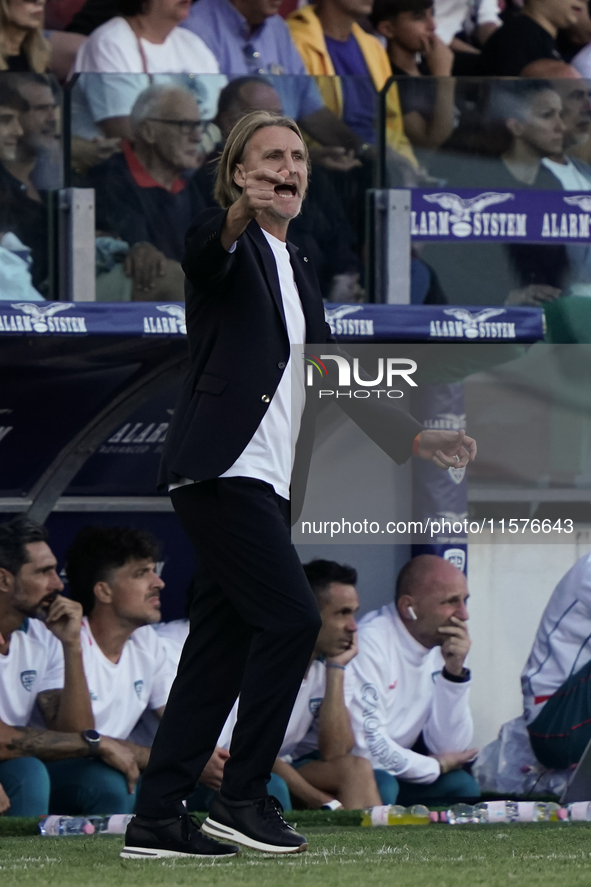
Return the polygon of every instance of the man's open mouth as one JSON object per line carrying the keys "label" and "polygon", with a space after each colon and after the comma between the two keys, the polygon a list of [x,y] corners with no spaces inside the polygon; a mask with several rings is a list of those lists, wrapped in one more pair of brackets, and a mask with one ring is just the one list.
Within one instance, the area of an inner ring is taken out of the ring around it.
{"label": "man's open mouth", "polygon": [[275,191],[280,197],[285,198],[296,196],[297,192],[297,186],[293,183],[284,183],[275,187]]}

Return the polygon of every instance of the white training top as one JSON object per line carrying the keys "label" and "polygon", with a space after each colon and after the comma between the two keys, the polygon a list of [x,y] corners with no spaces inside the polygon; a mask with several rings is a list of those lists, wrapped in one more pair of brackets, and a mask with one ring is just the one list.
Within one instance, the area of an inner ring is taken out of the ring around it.
{"label": "white training top", "polygon": [[367,758],[375,769],[382,769],[409,782],[430,784],[440,776],[440,766],[437,760],[410,750],[422,732],[427,746],[432,753],[466,750],[472,741],[473,725],[469,705],[469,690],[471,681],[453,682],[441,676],[444,661],[439,647],[426,649],[408,633],[393,603],[366,615],[360,623],[358,633],[359,653],[347,668],[345,683],[345,693],[356,741],[355,753]]}
{"label": "white training top", "polygon": [[10,726],[26,726],[29,722],[35,703],[37,694],[47,690],[63,688],[63,654],[61,644],[39,619],[26,619],[20,629],[11,633],[8,655],[0,655],[0,720]]}
{"label": "white training top", "polygon": [[521,676],[525,718],[528,725],[536,718],[547,699],[557,691],[568,677],[578,671],[591,660],[591,555],[585,555],[576,562],[560,581],[553,592],[542,616],[532,649]]}
{"label": "white training top", "polygon": [[168,622],[162,622],[152,626],[158,635],[165,649],[168,658],[176,674],[182,650],[189,633],[189,623],[188,619],[181,619]]}
{"label": "white training top", "polygon": [[500,10],[498,0],[447,0],[437,0],[435,7],[434,14],[437,36],[448,45],[456,35],[463,30],[470,31],[473,22],[477,25],[493,23],[500,27],[503,23],[499,16]]}
{"label": "white training top", "polygon": [[93,636],[87,617],[83,617],[81,639],[84,669],[91,698],[96,730],[100,733],[118,739],[127,739],[145,709],[156,709],[165,705],[176,671],[167,657],[164,646],[150,624],[136,629],[125,644],[118,662],[114,663],[105,656]]}
{"label": "white training top", "polygon": [[587,44],[573,58],[570,63],[581,75],[585,79],[591,77],[591,44]]}
{"label": "white training top", "polygon": [[547,158],[543,158],[541,161],[561,183],[565,191],[587,191],[591,190],[591,179],[584,175],[567,156],[565,164],[558,163]]}
{"label": "white training top", "polygon": [[[311,664],[306,676],[302,682],[288,725],[278,757],[290,763],[317,746],[313,743],[304,745],[303,741],[311,729],[324,698],[326,683],[326,669],[324,663],[318,659]],[[237,719],[238,699],[226,722],[216,745],[227,749],[230,747],[233,729]]]}
{"label": "white training top", "polygon": [[155,74],[164,73],[219,74],[219,65],[216,58],[201,38],[184,28],[174,27],[162,44],[157,44],[138,37],[124,18],[116,16],[94,30],[86,42],[82,44],[77,52],[72,72],[107,73],[138,73]]}
{"label": "white training top", "polygon": [[[295,452],[295,447],[305,400],[304,377],[304,363],[303,359],[293,366],[290,358],[271,402],[256,432],[242,453],[230,468],[220,476],[225,477],[243,476],[260,479],[272,485],[276,493],[285,499],[290,499],[291,475]],[[304,315],[286,243],[261,229],[272,250],[276,262],[289,342],[291,346],[305,343],[306,328]]]}

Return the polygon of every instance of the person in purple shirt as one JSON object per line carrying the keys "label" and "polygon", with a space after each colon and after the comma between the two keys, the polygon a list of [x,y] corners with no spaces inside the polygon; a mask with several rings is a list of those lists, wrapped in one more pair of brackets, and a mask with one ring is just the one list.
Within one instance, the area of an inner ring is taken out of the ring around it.
{"label": "person in purple shirt", "polygon": [[181,25],[200,37],[216,56],[222,73],[238,76],[260,74],[268,77],[279,94],[284,113],[297,120],[307,133],[323,145],[336,146],[362,153],[363,140],[335,115],[324,106],[315,81],[307,75],[304,64],[292,40],[288,26],[277,12],[281,4],[280,0],[200,0],[193,4],[190,14]]}

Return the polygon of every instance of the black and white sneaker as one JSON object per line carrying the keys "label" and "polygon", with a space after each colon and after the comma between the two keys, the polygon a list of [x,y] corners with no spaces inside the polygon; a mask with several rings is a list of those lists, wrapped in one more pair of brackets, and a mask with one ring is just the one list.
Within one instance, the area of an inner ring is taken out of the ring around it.
{"label": "black and white sneaker", "polygon": [[126,859],[154,859],[188,857],[198,858],[231,857],[239,853],[239,848],[235,845],[219,843],[203,834],[198,823],[188,813],[174,818],[161,820],[151,819],[135,816],[128,824],[125,836],[125,845],[119,856]]}
{"label": "black and white sneaker", "polygon": [[231,840],[250,848],[270,853],[281,854],[302,852],[309,849],[305,837],[297,833],[281,816],[282,806],[274,796],[268,796],[254,800],[234,801],[224,798],[218,793],[215,797],[210,809],[209,815],[203,824],[202,829],[206,834],[219,839]]}

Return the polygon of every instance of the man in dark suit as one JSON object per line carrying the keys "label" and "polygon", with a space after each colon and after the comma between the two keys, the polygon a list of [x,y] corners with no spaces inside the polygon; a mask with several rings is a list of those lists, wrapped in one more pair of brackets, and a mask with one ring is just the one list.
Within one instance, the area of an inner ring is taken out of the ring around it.
{"label": "man in dark suit", "polygon": [[[283,821],[276,799],[267,796],[266,786],[321,625],[317,605],[290,537],[290,482],[292,474],[292,427],[304,410],[303,362],[287,373],[291,344],[325,343],[330,337],[312,264],[285,240],[289,223],[300,211],[308,180],[308,154],[296,123],[279,115],[259,110],[242,118],[230,133],[217,170],[216,199],[227,211],[208,210],[199,216],[188,233],[185,262],[190,367],[166,441],[160,481],[170,489],[174,507],[197,552],[199,568],[189,634],[138,799],[137,816],[127,829],[124,858],[171,855],[226,855],[237,851],[233,845],[217,844],[205,835],[229,839],[266,852],[289,853],[307,849],[306,840]],[[406,412],[388,411],[392,431],[391,456],[401,463],[414,451],[444,467],[465,465],[475,452],[475,443],[461,433],[426,431]],[[201,832],[188,822],[183,806],[213,750],[226,718],[240,693],[239,712],[221,788]],[[310,448],[299,437],[297,459],[306,466]]]}

